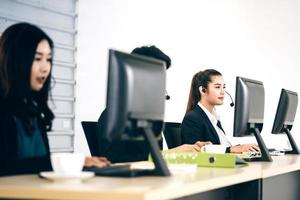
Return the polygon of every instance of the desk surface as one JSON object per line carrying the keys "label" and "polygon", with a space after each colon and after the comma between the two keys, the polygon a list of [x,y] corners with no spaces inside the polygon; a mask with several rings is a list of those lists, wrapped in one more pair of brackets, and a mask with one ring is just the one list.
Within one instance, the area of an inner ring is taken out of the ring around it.
{"label": "desk surface", "polygon": [[258,165],[250,165],[252,166],[231,169],[217,168],[198,168],[197,172],[189,173],[178,173],[174,174],[170,177],[148,177],[126,178],[95,177],[85,182],[79,183],[65,183],[51,182],[47,180],[39,178],[37,175],[28,175],[4,177],[0,178],[0,197],[20,198],[59,199],[100,199],[114,199],[166,199],[175,198],[198,193],[239,183],[257,179],[261,176],[260,171],[261,167]]}
{"label": "desk surface", "polygon": [[260,164],[262,168],[262,178],[267,178],[269,177],[287,173],[290,172],[300,170],[300,155],[286,155],[284,156],[273,156],[273,162],[269,162],[257,163],[254,164]]}
{"label": "desk surface", "polygon": [[203,192],[236,184],[286,173],[300,169],[300,156],[289,156],[274,157],[274,162],[270,163],[266,162],[260,162],[252,163],[248,166],[240,168],[229,169],[221,168],[198,168],[197,172],[191,173],[178,173],[174,174],[170,177],[153,177],[121,178],[96,177],[82,183],[62,183],[52,182],[42,179],[35,175],[28,175],[4,177],[0,178],[0,198],[28,198],[32,199],[36,198],[41,199],[127,199],[171,199]]}

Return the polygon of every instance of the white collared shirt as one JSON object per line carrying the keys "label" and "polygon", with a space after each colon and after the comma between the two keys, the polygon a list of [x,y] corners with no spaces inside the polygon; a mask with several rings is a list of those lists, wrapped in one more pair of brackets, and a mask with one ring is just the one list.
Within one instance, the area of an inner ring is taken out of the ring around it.
{"label": "white collared shirt", "polygon": [[232,146],[228,139],[227,138],[225,134],[217,125],[218,119],[219,121],[219,117],[216,113],[214,109],[212,114],[211,112],[210,112],[199,102],[198,104],[203,110],[206,114],[216,131],[218,135],[220,142],[220,144],[225,146],[225,148],[224,153],[226,149],[226,147],[228,147]]}

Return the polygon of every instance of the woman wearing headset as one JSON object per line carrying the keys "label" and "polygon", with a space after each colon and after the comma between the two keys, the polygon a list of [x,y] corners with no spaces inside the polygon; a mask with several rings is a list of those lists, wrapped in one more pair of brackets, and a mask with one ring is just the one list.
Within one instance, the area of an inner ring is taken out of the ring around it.
{"label": "woman wearing headset", "polygon": [[254,144],[244,144],[240,145],[232,146],[227,138],[219,120],[215,110],[215,106],[224,104],[223,103],[225,92],[225,84],[221,73],[213,69],[207,69],[199,72],[194,75],[192,80],[189,97],[186,113],[181,125],[182,143],[192,144],[198,141],[209,141],[214,144],[223,146],[224,152],[231,153],[254,152],[258,152],[259,150],[258,145]]}

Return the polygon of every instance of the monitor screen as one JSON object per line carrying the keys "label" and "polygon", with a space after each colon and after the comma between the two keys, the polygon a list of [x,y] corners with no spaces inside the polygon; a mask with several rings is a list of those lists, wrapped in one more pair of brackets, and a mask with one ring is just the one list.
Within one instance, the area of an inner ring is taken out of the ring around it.
{"label": "monitor screen", "polygon": [[298,101],[298,96],[296,92],[290,91],[282,88],[279,101],[277,108],[276,114],[273,125],[272,132],[273,134],[277,134],[284,133],[284,128],[286,128],[289,130],[293,129],[292,128],[297,109]]}
{"label": "monitor screen", "polygon": [[236,80],[235,108],[234,117],[234,136],[238,137],[252,135],[250,131],[251,128],[257,128],[261,132],[263,127],[264,111],[264,87],[262,82],[241,77],[237,77]]}
{"label": "monitor screen", "polygon": [[[134,138],[142,135],[140,130],[138,127],[140,123],[147,122],[152,124],[156,128],[155,133],[160,134],[163,126],[165,99],[165,90],[166,68],[164,62],[156,59],[134,54],[128,54],[113,50],[109,50],[109,57],[108,81],[107,90],[107,123],[105,127],[104,136],[106,138],[110,141],[116,139]],[[160,130],[156,129],[160,126]]]}

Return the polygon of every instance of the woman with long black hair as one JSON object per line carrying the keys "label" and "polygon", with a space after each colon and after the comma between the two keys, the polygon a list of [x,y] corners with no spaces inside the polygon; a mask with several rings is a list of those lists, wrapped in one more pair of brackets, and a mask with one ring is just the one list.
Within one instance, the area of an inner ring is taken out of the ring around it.
{"label": "woman with long black hair", "polygon": [[[53,42],[49,36],[42,30],[36,26],[28,23],[19,23],[11,26],[6,29],[1,36],[0,41],[0,158],[1,162],[0,167],[0,175],[22,174],[29,173],[37,173],[41,171],[52,170],[48,140],[46,132],[51,130],[51,127],[54,116],[48,105],[48,100],[51,84],[51,78],[53,51]],[[97,166],[104,166],[109,163],[106,158],[98,157],[88,157],[85,161],[86,166],[96,165]]]}

